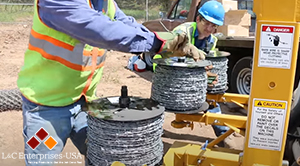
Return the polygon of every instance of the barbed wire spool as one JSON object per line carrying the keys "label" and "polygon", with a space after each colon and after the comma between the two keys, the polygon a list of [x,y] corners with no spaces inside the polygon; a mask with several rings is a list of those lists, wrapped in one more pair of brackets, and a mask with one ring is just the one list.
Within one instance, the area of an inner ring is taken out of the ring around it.
{"label": "barbed wire spool", "polygon": [[214,57],[212,56],[208,56],[207,55],[206,60],[210,61],[213,67],[210,71],[211,73],[215,73],[218,74],[218,82],[212,87],[207,87],[207,92],[210,93],[214,94],[223,93],[228,89],[228,77],[227,73],[228,65],[228,60],[227,56],[231,55],[230,54],[230,53],[222,51],[218,51],[218,56]]}
{"label": "barbed wire spool", "polygon": [[160,105],[156,102],[150,99],[144,99],[136,97],[130,97],[131,102],[128,108],[120,108],[117,103],[118,97],[114,97],[110,98],[103,98],[95,101],[89,104],[88,119],[88,129],[87,135],[88,139],[87,143],[88,147],[87,152],[87,157],[89,160],[91,166],[110,166],[114,161],[118,161],[128,166],[140,166],[144,165],[151,166],[157,166],[161,163],[163,155],[163,144],[161,137],[163,133],[164,111],[164,107]]}
{"label": "barbed wire spool", "polygon": [[153,62],[157,64],[152,81],[151,98],[156,101],[162,104],[166,109],[166,111],[172,112],[189,113],[200,112],[201,110],[205,110],[208,106],[206,102],[207,82],[207,76],[206,71],[204,67],[211,64],[207,61],[202,61],[196,62],[190,58],[185,58],[184,62],[178,62],[179,58],[169,58],[165,59],[154,59]]}
{"label": "barbed wire spool", "polygon": [[22,101],[21,94],[19,90],[20,89],[8,89],[6,90],[0,90],[0,112],[15,110],[22,110]]}

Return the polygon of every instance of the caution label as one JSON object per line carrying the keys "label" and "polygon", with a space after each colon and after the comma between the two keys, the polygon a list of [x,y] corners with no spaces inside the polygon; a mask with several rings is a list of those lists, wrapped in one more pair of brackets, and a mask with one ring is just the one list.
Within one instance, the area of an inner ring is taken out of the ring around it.
{"label": "caution label", "polygon": [[259,100],[255,100],[254,106],[256,107],[260,107],[273,108],[284,109],[286,107],[286,103],[284,102],[275,102],[269,101]]}
{"label": "caution label", "polygon": [[261,30],[261,36],[259,50],[260,50],[259,55],[258,67],[262,67],[279,68],[290,69],[291,60],[293,44],[294,36],[294,26],[269,25],[268,25],[263,24]]}
{"label": "caution label", "polygon": [[286,115],[286,111],[287,101],[281,101],[262,99],[253,99],[252,117],[251,124],[249,142],[248,147],[253,148],[272,150],[281,151],[283,133]]}

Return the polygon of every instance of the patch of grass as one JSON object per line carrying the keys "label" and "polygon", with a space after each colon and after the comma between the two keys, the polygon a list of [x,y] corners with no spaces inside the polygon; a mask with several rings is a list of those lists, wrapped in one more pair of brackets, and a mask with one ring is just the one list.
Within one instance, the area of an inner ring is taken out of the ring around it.
{"label": "patch of grass", "polygon": [[27,19],[33,16],[33,7],[31,6],[8,5],[1,5],[0,8],[0,22],[14,22],[21,21],[25,19]]}
{"label": "patch of grass", "polygon": [[[134,10],[126,9],[122,9],[122,10],[126,15],[134,17],[136,19],[146,19],[146,11],[144,10]],[[154,19],[158,19],[159,17],[159,11],[157,10],[149,10],[148,13],[148,19],[150,20]]]}

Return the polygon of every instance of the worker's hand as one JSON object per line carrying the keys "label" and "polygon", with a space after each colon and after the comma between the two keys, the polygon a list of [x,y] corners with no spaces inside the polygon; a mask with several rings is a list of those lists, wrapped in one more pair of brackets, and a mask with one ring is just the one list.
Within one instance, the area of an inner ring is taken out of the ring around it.
{"label": "worker's hand", "polygon": [[213,88],[215,85],[216,84],[218,83],[218,75],[215,73],[210,72],[210,70],[214,67],[211,65],[209,66],[207,66],[205,67],[208,79],[208,86],[209,88]]}
{"label": "worker's hand", "polygon": [[183,50],[183,46],[185,46],[188,42],[188,38],[186,34],[187,33],[182,33],[166,32],[155,32],[156,37],[161,41],[163,42],[161,50],[160,49],[158,53],[165,52],[171,52],[176,51]]}
{"label": "worker's hand", "polygon": [[209,71],[207,71],[208,81],[208,87],[213,88],[218,82],[218,75],[214,73],[212,73]]}
{"label": "worker's hand", "polygon": [[205,59],[205,56],[202,51],[201,51],[189,42],[189,40],[186,33],[164,32],[156,32],[156,37],[161,40],[164,44],[162,45],[162,49],[157,53],[159,53],[164,57],[162,58],[175,57],[190,56],[194,58],[196,60],[201,60]]}
{"label": "worker's hand", "polygon": [[212,65],[208,65],[210,66],[206,66],[205,69],[207,71],[211,70],[213,67]]}
{"label": "worker's hand", "polygon": [[186,53],[186,56],[190,56],[191,57],[196,61],[200,60],[204,60],[205,58],[205,52],[204,52],[193,45],[194,44],[189,43],[185,45],[183,49],[184,53]]}

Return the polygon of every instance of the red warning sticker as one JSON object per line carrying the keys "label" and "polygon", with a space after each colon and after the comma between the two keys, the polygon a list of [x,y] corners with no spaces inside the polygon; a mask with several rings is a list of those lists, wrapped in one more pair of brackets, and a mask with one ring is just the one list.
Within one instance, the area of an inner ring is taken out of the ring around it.
{"label": "red warning sticker", "polygon": [[277,25],[273,25],[263,24],[261,29],[260,42],[260,47],[258,66],[259,67],[277,68],[290,69],[292,57],[292,51],[294,43],[293,41],[294,39],[295,26]]}
{"label": "red warning sticker", "polygon": [[292,27],[275,26],[268,26],[264,25],[262,28],[262,31],[265,32],[270,32],[285,33],[293,33],[294,28]]}

